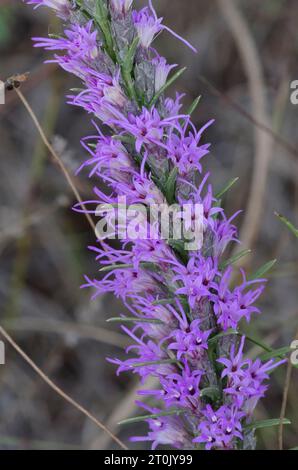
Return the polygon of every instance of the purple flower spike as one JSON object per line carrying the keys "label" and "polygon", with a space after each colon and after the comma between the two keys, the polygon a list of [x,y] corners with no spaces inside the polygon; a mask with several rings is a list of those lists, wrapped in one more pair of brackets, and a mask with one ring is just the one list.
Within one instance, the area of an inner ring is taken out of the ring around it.
{"label": "purple flower spike", "polygon": [[[56,52],[52,61],[81,80],[82,84],[78,93],[67,96],[68,103],[82,108],[92,116],[93,134],[81,140],[86,156],[78,171],[87,170],[87,176],[94,181],[94,195],[84,205],[77,203],[73,210],[95,214],[99,219],[96,229],[97,244],[90,247],[100,265],[100,272],[96,278],[86,277],[84,288],[92,288],[95,296],[111,293],[123,301],[127,311],[113,321],[119,321],[132,344],[125,351],[126,357],[107,359],[117,367],[117,373],[130,372],[138,375],[144,385],[149,377],[155,377],[157,384],[155,389],[142,388],[138,395],[158,401],[156,408],[136,402],[148,414],[144,418],[149,427],[147,435],[131,437],[131,441],[151,443],[152,449],[162,444],[175,449],[240,449],[249,447],[254,439],[248,439],[245,426],[251,422],[254,409],[267,390],[269,373],[284,362],[271,360],[265,363],[244,357],[245,336],[238,340],[239,324],[244,318],[248,323],[260,311],[255,304],[264,289],[265,279],[248,280],[243,270],[241,285],[231,286],[232,267],[227,266],[223,254],[230,243],[239,242],[234,221],[239,212],[227,218],[203,166],[211,145],[205,141],[205,135],[214,121],[210,120],[197,130],[189,115],[181,112],[183,95],[177,93],[175,98],[166,97],[163,92],[170,72],[177,65],[171,65],[150,46],[160,31],[167,30],[193,50],[192,46],[163,24],[163,19],[158,17],[150,0],[148,6],[139,11],[131,11],[132,0],[112,0],[103,3],[104,28],[98,26],[98,17],[92,19],[92,2],[82,0],[79,14],[72,14],[77,4],[69,0],[27,0],[34,6],[48,6],[68,23],[62,38],[35,38],[35,46]],[[189,235],[195,236],[195,243],[187,250],[185,242]],[[116,238],[118,243],[108,244],[108,238]]]}
{"label": "purple flower spike", "polygon": [[169,349],[176,350],[177,352],[177,357],[179,360],[183,357],[187,358],[192,361],[199,361],[204,355],[204,351],[208,350],[208,339],[210,335],[212,330],[201,331],[200,326],[201,320],[194,320],[187,326],[185,330],[181,329],[178,329],[173,332],[171,336],[173,338],[173,342],[169,344]]}
{"label": "purple flower spike", "polygon": [[243,335],[237,354],[234,345],[232,346],[229,358],[221,358],[217,361],[225,366],[221,376],[227,378],[227,385],[225,392],[232,395],[234,400],[238,407],[243,410],[249,415],[251,415],[258,401],[264,394],[268,387],[263,384],[264,381],[269,379],[268,373],[286,361],[285,359],[277,362],[271,360],[264,364],[258,359],[253,362],[249,359],[243,359],[243,350],[245,339]]}

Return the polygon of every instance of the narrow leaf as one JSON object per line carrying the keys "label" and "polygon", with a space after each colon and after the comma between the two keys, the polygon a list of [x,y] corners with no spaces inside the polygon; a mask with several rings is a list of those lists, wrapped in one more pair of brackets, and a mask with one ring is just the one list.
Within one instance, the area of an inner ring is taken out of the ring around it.
{"label": "narrow leaf", "polygon": [[127,53],[123,62],[123,66],[126,70],[127,72],[131,73],[133,66],[134,59],[138,45],[139,45],[139,38],[140,37],[136,36],[133,41]]}
{"label": "narrow leaf", "polygon": [[164,186],[164,193],[168,203],[171,204],[175,201],[176,183],[178,171],[177,167],[174,167],[171,171]]}
{"label": "narrow leaf", "polygon": [[176,409],[178,410],[174,410],[162,412],[154,414],[139,416],[123,420],[118,423],[118,425],[122,425],[131,424],[144,421],[150,419],[156,419],[160,417],[175,415],[179,415],[180,414],[185,413],[185,410],[180,410]]}
{"label": "narrow leaf", "polygon": [[185,72],[186,68],[186,66],[178,71],[168,80],[164,86],[160,88],[160,89],[155,95],[152,99],[149,105],[151,107],[156,104],[157,101],[160,97],[167,89],[170,86]]}
{"label": "narrow leaf", "polygon": [[153,302],[152,301],[152,305],[164,305],[171,304],[175,301],[174,300],[173,298],[166,298],[168,299],[163,299],[157,300]]}
{"label": "narrow leaf", "polygon": [[[108,272],[112,271],[116,269],[130,269],[134,268],[134,265],[132,264],[111,264],[113,265],[105,266],[99,269],[99,272]],[[138,265],[142,268],[147,269],[152,269],[156,267],[157,266],[153,263],[147,262],[142,262]]]}
{"label": "narrow leaf", "polygon": [[213,344],[217,342],[220,338],[231,335],[239,335],[239,332],[237,330],[233,329],[228,329],[227,331],[223,332],[220,333],[210,338],[208,341],[209,344]]}
{"label": "narrow leaf", "polygon": [[124,135],[114,135],[111,137],[115,140],[120,140],[121,142],[129,144],[134,145],[135,141],[136,140],[132,137],[134,136]]}
{"label": "narrow leaf", "polygon": [[261,278],[269,271],[270,271],[277,261],[278,260],[274,259],[266,263],[262,266],[253,274],[247,279],[249,280],[253,280]]}
{"label": "narrow leaf", "polygon": [[275,358],[279,358],[283,359],[288,353],[292,351],[292,348],[287,346],[285,347],[283,347],[261,355],[260,358],[262,361],[266,361]]}
{"label": "narrow leaf", "polygon": [[104,40],[104,44],[105,48],[113,61],[116,62],[116,55],[114,49],[113,38],[111,33],[110,24],[108,16],[109,12],[106,4],[101,0],[97,0],[96,5],[96,11],[94,15],[94,19],[100,28],[102,32]]}
{"label": "narrow leaf", "polygon": [[248,340],[268,352],[272,352],[273,350],[273,348],[272,348],[259,339],[258,339],[247,334],[245,334],[239,331],[239,335],[243,336],[243,334],[246,338]]}
{"label": "narrow leaf", "polygon": [[99,272],[108,272],[112,271],[116,269],[126,269],[133,268],[133,265],[131,264],[113,264],[111,265],[105,266],[99,269]]}
{"label": "narrow leaf", "polygon": [[142,323],[163,324],[164,324],[161,320],[157,319],[144,318],[128,317],[112,317],[107,320],[108,323],[113,322],[118,323],[127,323],[131,322]]}
{"label": "narrow leaf", "polygon": [[282,223],[284,223],[293,234],[298,238],[298,230],[287,218],[276,212],[275,211],[275,215],[280,219]]}
{"label": "narrow leaf", "polygon": [[188,255],[184,248],[184,246],[185,242],[181,240],[180,240],[171,239],[167,240],[168,245],[172,247],[180,256],[182,260],[186,265],[188,261]]}
{"label": "narrow leaf", "polygon": [[135,88],[134,81],[132,77],[132,72],[134,64],[134,61],[138,45],[139,45],[139,38],[140,37],[136,36],[133,41],[127,52],[125,57],[121,65],[122,76],[124,80],[128,94],[131,98],[138,102],[138,97]]}
{"label": "narrow leaf", "polygon": [[[49,38],[54,39],[61,39],[64,37],[62,36],[57,34],[51,33],[48,34]],[[71,90],[72,92],[72,89]]]}
{"label": "narrow leaf", "polygon": [[131,364],[128,366],[131,368],[145,367],[146,366],[155,365],[174,364],[180,364],[178,363],[180,362],[175,359],[167,359],[163,360],[151,361],[137,363]]}
{"label": "narrow leaf", "polygon": [[197,97],[193,102],[187,111],[187,115],[191,116],[196,109],[201,100],[201,95]]}
{"label": "narrow leaf", "polygon": [[248,249],[244,249],[246,250],[243,250],[237,254],[223,262],[219,265],[219,268],[222,270],[226,268],[228,266],[235,263],[236,262],[240,259],[246,256],[252,252],[252,250]]}
{"label": "narrow leaf", "polygon": [[278,419],[271,419],[259,421],[249,424],[245,426],[244,427],[245,430],[250,430],[257,429],[266,428],[274,426],[279,426],[281,423],[285,425],[291,424],[291,422],[290,420],[285,418],[281,420],[282,419],[276,418]]}
{"label": "narrow leaf", "polygon": [[224,188],[218,192],[215,196],[216,199],[221,199],[222,196],[236,183],[239,179],[239,177],[238,177],[231,179],[224,187]]}
{"label": "narrow leaf", "polygon": [[270,353],[274,350],[272,348],[264,343],[260,340],[240,331],[233,329],[228,329],[227,331],[223,332],[220,333],[210,338],[208,341],[209,344],[213,344],[219,340],[220,338],[231,335],[244,336],[245,336],[247,340],[255,344],[263,349],[268,352]]}

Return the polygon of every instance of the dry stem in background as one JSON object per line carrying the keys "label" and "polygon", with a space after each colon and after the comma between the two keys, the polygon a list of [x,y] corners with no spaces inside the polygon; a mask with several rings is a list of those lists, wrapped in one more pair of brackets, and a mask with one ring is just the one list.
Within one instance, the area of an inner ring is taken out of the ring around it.
{"label": "dry stem in background", "polygon": [[2,326],[0,326],[0,333],[15,350],[40,377],[43,381],[47,383],[52,389],[66,401],[91,420],[102,430],[108,434],[123,450],[128,450],[124,443],[119,439],[103,424],[96,418],[87,410],[77,402],[69,396],[52,381],[27,355],[15,342]]}

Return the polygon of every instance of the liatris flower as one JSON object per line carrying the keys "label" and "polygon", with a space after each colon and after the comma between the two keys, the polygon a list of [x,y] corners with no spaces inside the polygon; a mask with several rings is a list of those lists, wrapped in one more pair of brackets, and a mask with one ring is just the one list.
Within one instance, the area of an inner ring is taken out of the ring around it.
{"label": "liatris flower", "polygon": [[[78,1],[59,0],[45,1],[29,0],[29,4],[49,6],[68,23],[62,38],[35,38],[35,46],[56,51],[53,61],[82,80],[83,91],[68,97],[68,101],[93,115],[95,131],[92,136],[82,139],[82,145],[89,156],[79,169],[88,168],[90,178],[102,180],[109,189],[106,193],[96,187],[94,200],[85,202],[89,212],[106,217],[112,233],[120,236],[121,248],[111,248],[97,230],[98,245],[91,248],[101,266],[101,276],[98,280],[87,277],[84,287],[94,288],[95,296],[110,292],[121,299],[131,316],[121,315],[122,329],[134,343],[126,349],[129,359],[108,359],[118,366],[117,373],[129,371],[139,375],[143,383],[149,375],[158,378],[159,387],[155,390],[142,390],[141,395],[159,402],[158,408],[139,403],[151,416],[145,418],[150,429],[146,437],[132,437],[132,441],[151,441],[153,449],[160,444],[180,449],[240,449],[248,446],[246,425],[250,423],[257,402],[266,393],[268,374],[284,361],[270,359],[264,365],[259,358],[254,362],[243,357],[245,335],[238,346],[239,324],[242,318],[249,322],[253,313],[261,313],[254,304],[264,289],[265,279],[247,280],[245,272],[241,285],[231,287],[232,268],[222,258],[230,242],[237,242],[237,229],[232,223],[238,212],[228,219],[208,180],[209,174],[203,172],[202,160],[208,153],[210,145],[201,142],[203,133],[214,121],[209,121],[200,130],[196,129],[189,114],[182,112],[181,94],[174,99],[164,96],[169,73],[177,65],[169,65],[151,46],[160,31],[167,30],[180,39],[158,18],[151,1],[142,11],[132,11],[132,0],[98,0]],[[149,218],[149,210],[156,206],[160,207],[163,220],[173,204],[177,209],[172,217],[184,230],[176,238],[176,223],[165,237],[160,218]],[[135,211],[123,213],[120,202],[143,208],[136,216]],[[189,234],[195,235],[191,250],[186,249],[186,239]],[[196,224],[197,206],[201,215],[201,224]],[[75,209],[81,211],[81,206],[76,204]],[[99,127],[104,124],[105,133]],[[186,40],[181,40],[193,49]]]}
{"label": "liatris flower", "polygon": [[241,441],[243,438],[241,421],[244,417],[245,413],[239,411],[236,407],[224,405],[215,411],[214,411],[210,405],[207,405],[205,410],[202,411],[203,418],[199,425],[199,436],[193,441],[206,444],[206,449],[209,450],[213,448],[220,449],[232,449],[234,445],[233,441],[237,438]]}
{"label": "liatris flower", "polygon": [[162,57],[158,56],[152,60],[152,64],[154,65],[155,71],[155,91],[156,93],[161,90],[164,85],[166,84],[168,76],[171,70],[177,66],[176,64],[171,65],[167,64],[166,59]]}
{"label": "liatris flower", "polygon": [[163,30],[166,30],[186,44],[191,49],[196,53],[196,49],[185,40],[172,31],[172,30],[163,24],[163,18],[158,18],[152,4],[152,0],[149,0],[149,7],[145,7],[140,11],[134,11],[132,15],[133,21],[139,37],[141,46],[146,49],[150,47],[153,41],[157,34]]}
{"label": "liatris flower", "polygon": [[28,4],[32,4],[35,5],[35,8],[42,6],[48,7],[53,9],[56,11],[57,15],[63,19],[68,19],[71,11],[72,9],[72,0],[26,0]]}

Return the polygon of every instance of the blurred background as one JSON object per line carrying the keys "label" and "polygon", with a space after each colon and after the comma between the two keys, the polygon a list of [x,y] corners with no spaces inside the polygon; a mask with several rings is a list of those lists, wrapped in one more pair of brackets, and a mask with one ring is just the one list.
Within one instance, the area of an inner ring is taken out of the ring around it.
{"label": "blurred background", "polygon": [[[290,102],[290,83],[298,78],[298,3],[294,0],[235,1],[236,9],[225,8],[230,0],[157,0],[155,4],[159,15],[165,17],[165,23],[197,46],[200,52],[196,56],[166,33],[159,37],[155,44],[170,61],[188,66],[187,71],[172,88],[172,95],[178,90],[186,93],[185,105],[201,94],[203,98],[193,118],[198,126],[213,117],[217,121],[208,131],[208,141],[212,143],[211,155],[205,158],[205,167],[211,170],[214,187],[219,190],[234,176],[240,180],[223,200],[228,215],[239,209],[245,210],[237,220],[242,240],[254,250],[242,263],[251,272],[270,259],[277,258],[278,262],[269,276],[268,286],[259,304],[263,312],[245,329],[274,347],[288,346],[298,333],[298,269],[297,242],[275,216],[274,211],[282,213],[298,225],[298,107]],[[94,239],[83,215],[72,212],[73,195],[40,139],[29,116],[15,92],[6,95],[6,104],[0,106],[0,322],[32,359],[67,393],[84,405],[127,444],[129,435],[145,433],[145,425],[119,428],[117,421],[137,414],[134,404],[136,382],[128,373],[116,378],[114,366],[106,362],[106,356],[121,356],[128,341],[116,326],[106,323],[106,319],[124,311],[122,304],[109,295],[91,302],[91,292],[80,289],[84,274],[96,275],[98,267],[87,247]],[[4,80],[14,74],[30,71],[30,77],[22,88],[51,142],[72,174],[85,158],[79,139],[93,130],[89,118],[82,110],[65,105],[64,95],[79,82],[51,64],[44,65],[43,61],[50,56],[32,47],[31,37],[59,31],[59,22],[45,9],[34,10],[20,1],[0,0],[0,78]],[[0,449],[109,449],[117,447],[104,433],[47,387],[13,350],[6,346],[6,366],[0,366]],[[257,419],[279,418],[286,371],[284,366],[272,375],[270,391],[257,409]],[[297,369],[293,369],[286,415],[293,423],[284,430],[284,448],[298,446]],[[258,448],[277,449],[277,427],[258,432]],[[92,181],[79,177],[75,182],[85,199],[92,195]],[[283,138],[274,139],[267,127]],[[252,348],[250,354],[255,357],[260,350]],[[145,3],[137,0],[136,6]]]}

